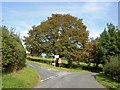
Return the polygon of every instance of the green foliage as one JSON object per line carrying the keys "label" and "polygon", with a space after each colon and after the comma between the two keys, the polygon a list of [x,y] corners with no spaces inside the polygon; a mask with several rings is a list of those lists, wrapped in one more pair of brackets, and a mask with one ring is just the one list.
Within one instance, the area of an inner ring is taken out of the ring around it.
{"label": "green foliage", "polygon": [[96,75],[96,80],[111,90],[120,90],[120,83],[115,81],[116,80],[114,80],[109,76],[107,76],[103,73],[98,73],[100,74]]}
{"label": "green foliage", "polygon": [[45,63],[38,62],[32,61],[28,61],[36,64],[37,64],[43,67],[51,68],[56,70],[60,70],[70,72],[87,72],[87,70],[77,69],[70,68],[60,67],[55,67],[51,65],[49,65]]}
{"label": "green foliage", "polygon": [[110,76],[117,81],[120,82],[120,57],[116,56],[117,57],[112,57],[110,58],[110,62],[106,63],[106,65],[104,67],[104,73],[109,76]]}
{"label": "green foliage", "polygon": [[100,49],[98,49],[102,51],[100,51],[103,56],[102,59],[105,61],[103,62],[107,62],[107,60],[109,60],[111,56],[117,55],[120,54],[120,46],[117,44],[120,44],[119,40],[120,42],[120,37],[119,39],[120,35],[120,33],[119,35],[120,30],[112,24],[110,23],[111,24],[107,24],[107,27],[100,36],[100,37],[99,41],[98,46],[100,46]]}
{"label": "green foliage", "polygon": [[25,67],[25,63],[26,53],[24,47],[23,47],[19,37],[12,31],[14,30],[8,31],[7,27],[3,26],[2,28],[1,26],[2,34],[2,55],[3,55],[2,59],[2,63],[3,71],[8,71],[10,72],[15,71],[22,68],[24,65]]}
{"label": "green foliage", "polygon": [[73,59],[74,60],[79,61],[77,60],[82,60],[85,58],[81,56],[85,48],[85,46],[88,41],[88,36],[89,34],[87,30],[86,31],[86,26],[82,23],[82,19],[78,19],[75,17],[68,14],[60,15],[62,14],[52,14],[52,17],[49,17],[47,21],[41,22],[41,24],[37,26],[34,26],[29,32],[29,37],[25,37],[25,44],[28,51],[32,54],[39,55],[44,52],[44,53],[51,54],[60,54],[58,55],[63,56],[68,59],[69,64],[72,64]]}
{"label": "green foliage", "polygon": [[93,58],[91,62],[95,63],[96,64],[96,68],[99,64],[103,64],[103,65],[107,63],[108,61],[109,63],[110,58],[113,56],[120,55],[120,30],[114,25],[110,23],[111,24],[107,24],[107,26],[104,31],[99,35],[101,36],[92,41],[93,43],[94,48],[92,52],[94,53],[90,54],[94,57]]}

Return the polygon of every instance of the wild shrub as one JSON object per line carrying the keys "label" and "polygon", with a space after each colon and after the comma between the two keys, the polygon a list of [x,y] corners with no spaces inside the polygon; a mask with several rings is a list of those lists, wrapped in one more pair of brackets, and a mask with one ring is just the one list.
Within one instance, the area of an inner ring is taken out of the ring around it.
{"label": "wild shrub", "polygon": [[26,52],[23,46],[22,45],[21,41],[18,35],[13,32],[14,31],[9,31],[7,27],[4,26],[0,28],[3,28],[1,29],[0,30],[2,30],[2,69],[3,71],[12,72],[20,69],[24,67],[25,65]]}
{"label": "wild shrub", "polygon": [[105,74],[111,77],[117,81],[120,82],[120,57],[119,59],[120,55],[119,57],[117,56],[113,57],[109,60],[111,61],[105,64],[107,65],[104,66],[104,70],[103,68]]}

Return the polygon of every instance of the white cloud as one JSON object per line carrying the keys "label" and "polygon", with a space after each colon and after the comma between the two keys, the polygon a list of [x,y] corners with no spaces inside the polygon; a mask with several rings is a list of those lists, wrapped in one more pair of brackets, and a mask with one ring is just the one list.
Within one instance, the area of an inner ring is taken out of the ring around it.
{"label": "white cloud", "polygon": [[21,31],[21,35],[20,33],[21,37],[21,39],[24,39],[24,35],[26,38],[28,35],[28,31],[26,29],[25,31]]}
{"label": "white cloud", "polygon": [[95,13],[105,10],[105,7],[104,9],[105,6],[101,6],[97,4],[99,3],[86,3],[82,8],[82,12],[85,13],[90,13],[88,14],[93,13],[91,14]]}
{"label": "white cloud", "polygon": [[[69,13],[74,16],[80,18],[82,18],[84,22],[84,23],[87,27],[90,32],[90,38],[91,36],[95,38],[95,37],[99,36],[100,32],[101,34],[102,29],[100,25],[98,25],[101,19],[105,24],[106,22],[104,21],[105,19],[110,20],[108,14],[107,16],[108,9],[109,11],[109,6],[112,4],[108,3],[95,3],[97,2],[91,3],[83,3],[83,1],[81,5],[81,3],[66,3],[66,5],[64,6],[60,6],[59,3],[56,5],[52,5],[52,6],[48,4],[47,4],[48,6],[47,7],[41,6],[43,7],[39,6],[34,6],[37,7],[35,10],[28,9],[25,13],[25,11],[23,7],[23,11],[21,11],[13,10],[9,11],[12,16],[13,17],[18,19],[15,20],[20,21],[16,23],[16,21],[14,22],[15,21],[11,22],[15,24],[12,25],[15,26],[18,32],[19,31],[21,34],[23,39],[23,36],[27,36],[28,30],[30,30],[30,29],[33,25],[37,25],[42,21],[46,19],[47,19],[47,17],[51,16],[52,13],[66,14]],[[17,18],[19,17],[22,17],[22,19]],[[23,19],[25,18],[26,20]]]}
{"label": "white cloud", "polygon": [[94,38],[94,39],[100,36],[100,35],[104,29],[104,27],[102,28],[89,28],[90,32],[89,33],[89,38]]}
{"label": "white cloud", "polygon": [[23,24],[18,24],[20,25],[16,27],[16,29],[19,33],[20,31],[21,38],[22,40],[24,36],[28,36],[28,32],[32,27],[32,25],[30,25],[24,22],[20,22]]}
{"label": "white cloud", "polygon": [[24,30],[24,28],[16,28],[18,32],[19,30],[20,34],[21,41],[25,49],[25,47],[24,42],[22,41],[26,38],[23,38],[28,36],[28,32],[29,28],[28,30]]}

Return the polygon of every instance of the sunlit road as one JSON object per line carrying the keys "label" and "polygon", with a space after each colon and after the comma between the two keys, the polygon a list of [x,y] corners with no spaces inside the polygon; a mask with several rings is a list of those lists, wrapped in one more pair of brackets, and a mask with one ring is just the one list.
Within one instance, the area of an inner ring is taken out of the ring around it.
{"label": "sunlit road", "polygon": [[87,72],[71,72],[59,71],[43,67],[40,67],[39,65],[29,62],[27,62],[28,65],[32,67],[36,70],[37,70],[39,74],[42,79],[43,80],[39,80],[39,82],[37,86],[34,87],[37,88],[105,88],[105,87],[96,81],[94,77],[96,74],[97,73]]}

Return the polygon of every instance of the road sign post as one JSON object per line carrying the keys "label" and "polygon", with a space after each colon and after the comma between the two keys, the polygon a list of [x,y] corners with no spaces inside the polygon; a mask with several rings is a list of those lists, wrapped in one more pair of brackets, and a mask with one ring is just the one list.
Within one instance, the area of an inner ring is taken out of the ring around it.
{"label": "road sign post", "polygon": [[60,67],[62,62],[61,58],[59,58],[58,61],[59,67]]}
{"label": "road sign post", "polygon": [[56,55],[54,56],[56,60],[55,65],[58,66],[59,64],[58,63],[59,55]]}
{"label": "road sign post", "polygon": [[[41,55],[43,59],[47,56],[45,55],[47,54],[43,53]],[[44,59],[43,62],[44,64]]]}

